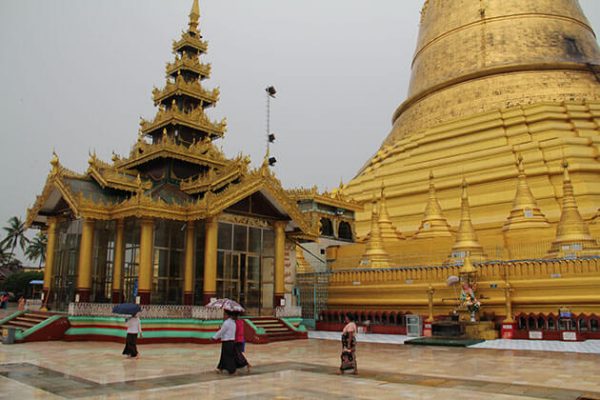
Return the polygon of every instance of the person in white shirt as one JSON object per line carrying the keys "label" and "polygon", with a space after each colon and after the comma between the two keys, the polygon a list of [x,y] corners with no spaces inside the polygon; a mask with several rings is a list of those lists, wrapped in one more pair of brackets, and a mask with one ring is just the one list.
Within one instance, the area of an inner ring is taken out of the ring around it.
{"label": "person in white shirt", "polygon": [[138,335],[142,338],[142,330],[140,321],[136,314],[131,315],[133,316],[126,320],[127,332],[125,347],[122,354],[134,358],[139,358],[139,354],[137,350],[137,339]]}
{"label": "person in white shirt", "polygon": [[234,374],[237,368],[245,367],[247,363],[239,357],[236,357],[235,345],[236,325],[232,315],[234,314],[229,311],[225,310],[225,314],[226,318],[218,332],[213,336],[212,340],[216,340],[220,339],[222,344],[220,359],[217,369],[218,372],[225,370],[230,374]]}

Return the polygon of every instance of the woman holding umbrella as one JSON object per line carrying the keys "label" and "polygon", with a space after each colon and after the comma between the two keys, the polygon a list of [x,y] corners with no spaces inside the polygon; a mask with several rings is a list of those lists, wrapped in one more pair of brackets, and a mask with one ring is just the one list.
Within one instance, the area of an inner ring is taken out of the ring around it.
{"label": "woman holding umbrella", "polygon": [[225,370],[230,374],[234,374],[238,368],[247,367],[247,362],[244,357],[240,357],[237,352],[235,347],[236,329],[235,317],[237,313],[243,311],[243,308],[233,301],[225,299],[215,301],[211,303],[206,307],[223,308],[225,312],[225,319],[219,331],[213,336],[212,340],[221,340],[221,353],[219,363],[216,370],[220,373]]}

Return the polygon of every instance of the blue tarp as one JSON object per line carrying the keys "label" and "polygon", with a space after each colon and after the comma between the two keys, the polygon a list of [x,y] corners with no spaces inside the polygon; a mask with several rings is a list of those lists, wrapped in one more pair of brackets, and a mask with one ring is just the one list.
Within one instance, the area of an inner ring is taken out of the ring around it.
{"label": "blue tarp", "polygon": [[112,312],[118,314],[128,314],[132,315],[139,312],[142,308],[137,304],[127,303],[123,303],[118,305],[117,305],[113,308]]}

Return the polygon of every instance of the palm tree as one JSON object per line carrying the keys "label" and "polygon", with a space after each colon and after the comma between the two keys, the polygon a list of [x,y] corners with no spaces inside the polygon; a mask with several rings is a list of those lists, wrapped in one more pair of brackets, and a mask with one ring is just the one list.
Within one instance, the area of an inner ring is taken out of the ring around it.
{"label": "palm tree", "polygon": [[34,261],[39,259],[39,263],[38,267],[41,268],[41,264],[45,261],[46,254],[47,240],[47,235],[39,231],[38,233],[29,243],[25,251],[25,254],[29,260]]}
{"label": "palm tree", "polygon": [[1,246],[5,249],[11,248],[10,257],[14,257],[15,248],[18,246],[24,251],[26,245],[29,243],[29,239],[25,235],[26,228],[24,223],[19,217],[13,216],[8,221],[8,226],[3,228],[6,232],[7,236],[0,242],[0,246]]}

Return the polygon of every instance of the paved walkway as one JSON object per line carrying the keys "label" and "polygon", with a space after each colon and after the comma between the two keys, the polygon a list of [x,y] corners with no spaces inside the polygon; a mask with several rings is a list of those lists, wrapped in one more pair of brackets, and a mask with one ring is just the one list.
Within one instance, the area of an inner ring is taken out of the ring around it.
{"label": "paved walkway", "polygon": [[[470,348],[492,349],[505,350],[527,350],[540,351],[577,353],[600,354],[600,340],[589,340],[582,342],[569,342],[542,340],[516,340],[498,339],[483,342],[475,345],[470,346]],[[366,334],[357,334],[357,340],[361,343],[373,343],[404,344],[405,340],[411,339],[411,337],[400,335]],[[309,338],[314,339],[331,340],[340,341],[340,332],[316,331],[309,331]]]}
{"label": "paved walkway", "polygon": [[0,346],[0,399],[126,399],[163,400],[167,398],[247,400],[272,399],[368,399],[389,400],[393,399],[530,400],[536,399],[575,400],[580,398],[600,399],[600,357],[592,354],[570,354],[420,346],[405,346],[360,342],[357,354],[360,375],[336,375],[339,364],[339,342],[309,339],[260,345],[247,344],[247,355],[253,366],[251,374],[234,376],[216,374],[213,370],[220,353],[219,345],[172,344],[139,346],[141,357],[138,361],[121,357],[122,345],[114,343],[84,342],[45,342]]}

